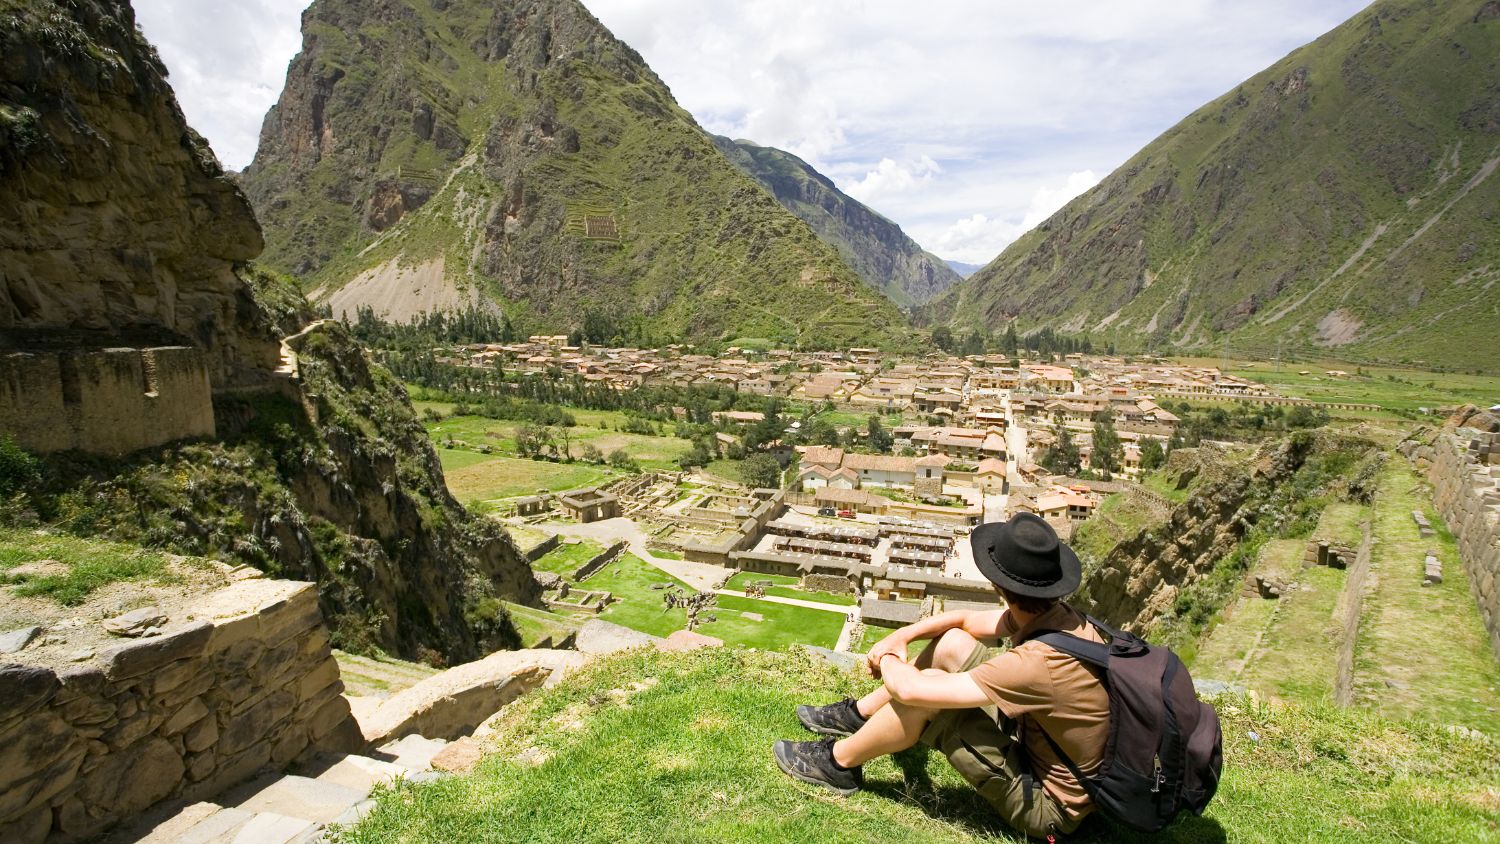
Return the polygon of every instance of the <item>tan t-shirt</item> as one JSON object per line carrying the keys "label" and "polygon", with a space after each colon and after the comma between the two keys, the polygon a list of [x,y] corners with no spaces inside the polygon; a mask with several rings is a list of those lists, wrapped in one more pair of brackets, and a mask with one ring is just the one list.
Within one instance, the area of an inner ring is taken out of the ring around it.
{"label": "tan t-shirt", "polygon": [[[1025,746],[1036,776],[1042,780],[1045,791],[1057,801],[1070,818],[1082,818],[1093,807],[1082,786],[1052,750],[1038,725],[1048,733],[1084,773],[1090,773],[1101,762],[1108,734],[1109,704],[1107,690],[1097,677],[1097,670],[1034,639],[1011,649],[974,669],[969,675],[1006,717],[1029,720],[1024,729]],[[1003,617],[1000,634],[1015,640],[1034,630],[1061,630],[1098,643],[1104,640],[1081,614],[1062,602],[1019,630],[1008,611]]]}

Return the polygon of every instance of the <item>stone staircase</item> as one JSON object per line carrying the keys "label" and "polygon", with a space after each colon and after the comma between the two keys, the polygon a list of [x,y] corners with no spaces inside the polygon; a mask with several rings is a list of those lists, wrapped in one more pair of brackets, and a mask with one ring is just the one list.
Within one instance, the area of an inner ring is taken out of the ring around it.
{"label": "stone staircase", "polygon": [[107,837],[106,844],[308,844],[324,840],[324,832],[330,824],[354,824],[375,806],[370,794],[375,787],[399,779],[422,782],[444,775],[433,768],[433,761],[450,743],[411,735],[381,746],[369,755],[321,754],[302,761],[285,774],[268,774],[240,785],[211,802],[168,806]]}

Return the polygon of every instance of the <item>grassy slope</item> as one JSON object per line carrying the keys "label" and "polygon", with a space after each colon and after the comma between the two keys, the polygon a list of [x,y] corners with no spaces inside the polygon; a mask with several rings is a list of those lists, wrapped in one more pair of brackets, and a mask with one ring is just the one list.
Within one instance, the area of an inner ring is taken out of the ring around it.
{"label": "grassy slope", "polygon": [[[1500,180],[1491,176],[1464,192],[1499,152],[1493,80],[1500,55],[1500,18],[1474,20],[1478,3],[1425,3],[1418,0],[1381,0],[1344,25],[1294,53],[1174,126],[1099,185],[1020,240],[933,310],[938,319],[994,321],[1018,313],[1025,326],[1042,323],[1109,336],[1125,347],[1169,343],[1213,347],[1227,331],[1235,347],[1268,358],[1280,347],[1289,355],[1326,357],[1330,348],[1317,345],[1317,324],[1340,309],[1361,324],[1353,342],[1331,352],[1352,359],[1413,360],[1484,370],[1498,362],[1490,338],[1500,323],[1500,299],[1492,292],[1500,262],[1494,207]],[[1381,224],[1385,231],[1342,275],[1334,276]]]}
{"label": "grassy slope", "polygon": [[[859,693],[868,684],[798,655],[717,649],[681,655],[632,652],[601,662],[507,710],[494,750],[473,774],[385,791],[371,817],[338,839],[345,842],[452,841],[483,842],[932,842],[938,844],[1016,840],[991,818],[983,803],[939,755],[915,752],[867,766],[867,790],[844,800],[787,779],[775,768],[768,749],[776,738],[804,736],[793,714],[795,704]],[[1225,725],[1225,774],[1218,796],[1204,819],[1186,819],[1154,839],[1114,833],[1096,821],[1085,826],[1083,840],[1190,842],[1253,842],[1486,841],[1500,836],[1500,808],[1494,795],[1500,779],[1500,761],[1490,745],[1425,726],[1321,709],[1259,706],[1237,698],[1217,701]],[[529,748],[546,760],[533,767],[514,758]]]}
{"label": "grassy slope", "polygon": [[[179,580],[170,570],[170,563],[165,553],[135,545],[47,532],[0,527],[0,583],[10,586],[2,591],[21,597],[46,597],[66,606],[77,605],[97,590],[114,583],[128,581],[144,581],[156,583],[173,583]],[[37,573],[17,574],[12,571],[16,568],[46,562],[61,564],[56,570]],[[182,557],[185,564],[202,565],[202,561]]]}

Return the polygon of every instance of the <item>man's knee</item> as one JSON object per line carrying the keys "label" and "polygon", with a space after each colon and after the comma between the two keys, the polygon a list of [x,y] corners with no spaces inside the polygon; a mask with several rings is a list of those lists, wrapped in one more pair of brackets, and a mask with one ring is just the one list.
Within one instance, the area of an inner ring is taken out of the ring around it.
{"label": "man's knee", "polygon": [[955,628],[948,631],[935,641],[931,667],[951,673],[959,672],[971,656],[979,643],[975,638],[963,630]]}

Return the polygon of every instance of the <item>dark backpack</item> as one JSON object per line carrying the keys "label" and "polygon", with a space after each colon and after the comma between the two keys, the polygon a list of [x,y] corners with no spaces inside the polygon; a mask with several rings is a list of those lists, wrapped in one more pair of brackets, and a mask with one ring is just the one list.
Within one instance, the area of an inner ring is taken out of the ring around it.
{"label": "dark backpack", "polygon": [[1222,738],[1218,716],[1211,706],[1198,700],[1187,668],[1169,648],[1153,647],[1132,633],[1117,631],[1089,616],[1088,621],[1109,641],[1106,645],[1054,630],[1039,631],[1029,637],[1103,671],[1101,679],[1108,691],[1110,706],[1109,731],[1103,759],[1092,775],[1086,777],[1049,734],[1041,730],[1054,752],[1076,777],[1093,802],[1107,817],[1140,831],[1155,832],[1165,827],[1183,810],[1201,815],[1215,792],[1222,767]]}

